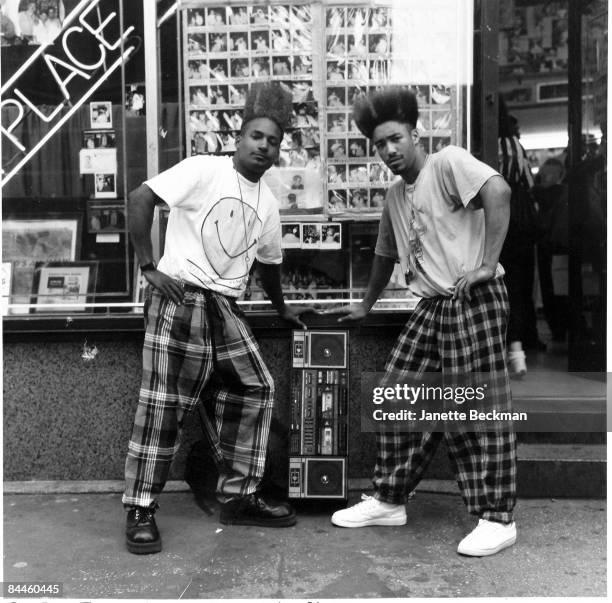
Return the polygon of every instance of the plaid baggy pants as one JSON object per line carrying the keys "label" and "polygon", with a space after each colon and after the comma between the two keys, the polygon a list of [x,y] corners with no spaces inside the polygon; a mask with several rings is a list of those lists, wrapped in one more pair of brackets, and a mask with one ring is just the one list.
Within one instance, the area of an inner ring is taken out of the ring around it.
{"label": "plaid baggy pants", "polygon": [[[486,373],[493,375],[502,388],[500,396],[509,404],[511,395],[505,359],[505,337],[509,305],[503,279],[494,279],[471,288],[471,301],[439,297],[422,299],[401,333],[387,360],[385,379],[394,379],[403,372],[418,376],[431,371],[451,374]],[[404,432],[395,431],[377,434],[377,459],[373,479],[375,498],[389,503],[403,504],[422,478],[442,438],[447,442],[450,460],[465,504],[470,513],[486,519],[506,523],[512,521],[512,514],[516,501],[516,434],[511,430],[504,431]]]}
{"label": "plaid baggy pants", "polygon": [[124,505],[151,506],[165,485],[172,460],[178,448],[178,435],[183,415],[193,409],[200,399],[204,402],[207,419],[204,423],[205,436],[209,439],[219,471],[217,494],[221,502],[256,491],[263,474],[273,404],[274,388],[273,380],[262,358],[257,344],[234,299],[200,288],[184,285],[184,302],[179,306],[152,288],[148,289],[145,304],[145,319],[146,329],[143,350],[143,372],[138,405],[126,460]]}

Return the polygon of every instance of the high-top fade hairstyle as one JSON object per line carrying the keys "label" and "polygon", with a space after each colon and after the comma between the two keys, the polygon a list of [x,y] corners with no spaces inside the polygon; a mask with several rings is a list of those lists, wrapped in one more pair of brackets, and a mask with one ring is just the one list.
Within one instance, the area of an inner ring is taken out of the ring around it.
{"label": "high-top fade hairstyle", "polygon": [[376,91],[368,96],[364,95],[359,96],[353,106],[353,117],[358,128],[363,135],[371,140],[375,128],[386,121],[395,121],[407,124],[414,128],[418,119],[418,102],[416,96],[409,88],[398,86],[391,86]]}
{"label": "high-top fade hairstyle", "polygon": [[283,132],[291,125],[292,113],[292,97],[291,93],[276,82],[260,82],[262,83],[253,84],[248,93],[246,100],[244,109],[242,131],[250,121],[259,118],[267,118],[276,123]]}

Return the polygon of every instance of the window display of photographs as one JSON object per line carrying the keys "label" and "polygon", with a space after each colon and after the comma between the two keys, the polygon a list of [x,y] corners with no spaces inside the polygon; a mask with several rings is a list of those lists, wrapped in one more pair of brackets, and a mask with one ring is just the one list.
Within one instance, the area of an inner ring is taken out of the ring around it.
{"label": "window display of photographs", "polygon": [[[325,32],[323,40],[326,52],[324,97],[326,102],[325,121],[327,163],[328,213],[333,214],[364,212],[380,212],[392,175],[377,156],[375,149],[359,131],[349,111],[359,95],[370,94],[391,81],[392,58],[396,65],[401,63],[402,57],[394,57],[392,7],[340,7],[328,6],[325,10]],[[427,152],[434,152],[453,142],[454,113],[452,88],[446,85],[430,84],[411,85],[409,81],[398,81],[395,74],[395,83],[410,85],[417,96],[421,115],[417,124],[423,147]],[[393,74],[399,73],[396,67]]]}
{"label": "window display of photographs", "polygon": [[316,176],[305,178],[309,191],[291,187],[290,179],[279,184],[279,198],[283,213],[323,211],[323,180],[320,175],[321,163],[321,141],[318,106],[313,93],[313,53],[312,28],[306,27],[312,20],[310,7],[276,3],[269,6],[252,6],[246,3],[228,7],[208,2],[202,7],[184,9],[184,43],[187,49],[185,60],[185,111],[189,154],[229,153],[234,151],[237,137],[242,125],[242,111],[251,84],[259,79],[274,79],[290,92],[294,103],[292,124],[284,134],[278,165],[284,169],[306,169]]}
{"label": "window display of photographs", "polygon": [[568,37],[567,2],[549,2],[530,5],[523,3],[500,3],[500,19],[499,54],[501,73],[512,73],[517,75],[563,71],[567,69],[568,59]]}
{"label": "window display of photographs", "polygon": [[[375,149],[359,131],[351,114],[351,108],[359,95],[370,93],[391,82],[393,66],[393,82],[411,85],[417,96],[420,109],[418,128],[423,148],[430,153],[454,142],[454,90],[446,85],[398,80],[404,60],[394,42],[394,7],[379,6],[377,2],[356,7],[328,4],[322,9],[324,31],[313,33],[311,8],[308,4],[235,2],[228,6],[208,0],[200,6],[183,9],[185,56],[185,105],[188,148],[189,153],[232,153],[242,124],[241,112],[251,83],[271,77],[291,92],[294,105],[292,124],[283,137],[278,165],[283,170],[310,168],[318,173],[318,190],[312,193],[320,198],[323,211],[336,216],[343,213],[353,217],[359,213],[379,213],[392,175],[380,161]],[[288,186],[286,181],[279,197],[283,211],[301,213],[301,191]],[[314,58],[322,52],[326,55],[321,65]]]}

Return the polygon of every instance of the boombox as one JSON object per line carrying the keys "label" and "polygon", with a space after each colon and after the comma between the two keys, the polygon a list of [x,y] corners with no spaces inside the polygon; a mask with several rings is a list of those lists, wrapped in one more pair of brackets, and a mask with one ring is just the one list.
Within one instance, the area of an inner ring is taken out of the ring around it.
{"label": "boombox", "polygon": [[299,331],[295,330],[293,334],[293,342],[292,367],[297,368],[347,368],[347,331]]}
{"label": "boombox", "polygon": [[334,498],[345,499],[347,495],[348,407],[348,335],[346,331],[295,331],[293,335],[292,369],[291,376],[291,425],[289,447],[289,482],[288,493],[290,498]]}
{"label": "boombox", "polygon": [[312,498],[343,499],[347,498],[346,458],[342,457],[289,457],[289,484],[288,493],[290,498]]}
{"label": "boombox", "polygon": [[309,369],[293,369],[291,381],[291,409],[290,454],[315,455],[337,455],[346,454],[347,446],[348,382],[347,370],[339,369]]}

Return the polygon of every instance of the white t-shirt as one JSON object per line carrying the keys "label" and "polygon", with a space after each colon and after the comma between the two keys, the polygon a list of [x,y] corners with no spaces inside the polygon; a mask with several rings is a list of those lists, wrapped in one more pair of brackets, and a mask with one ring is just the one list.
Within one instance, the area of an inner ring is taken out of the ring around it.
{"label": "white t-shirt", "polygon": [[144,183],[170,206],[164,251],[157,268],[171,277],[233,297],[239,297],[245,288],[249,272],[255,258],[266,264],[280,264],[282,260],[281,245],[281,227],[277,201],[264,181],[252,182],[238,174],[230,157],[197,155],[188,158]]}
{"label": "white t-shirt", "polygon": [[[483,210],[471,202],[485,183],[493,176],[500,175],[494,169],[476,159],[464,149],[456,146],[448,146],[429,157],[412,186],[399,179],[389,187],[381,218],[375,253],[379,255],[399,259],[403,272],[412,276],[408,283],[410,291],[419,297],[450,296],[455,282],[465,273],[479,267],[484,259],[485,222]],[[504,274],[503,268],[497,264],[496,277]]]}

